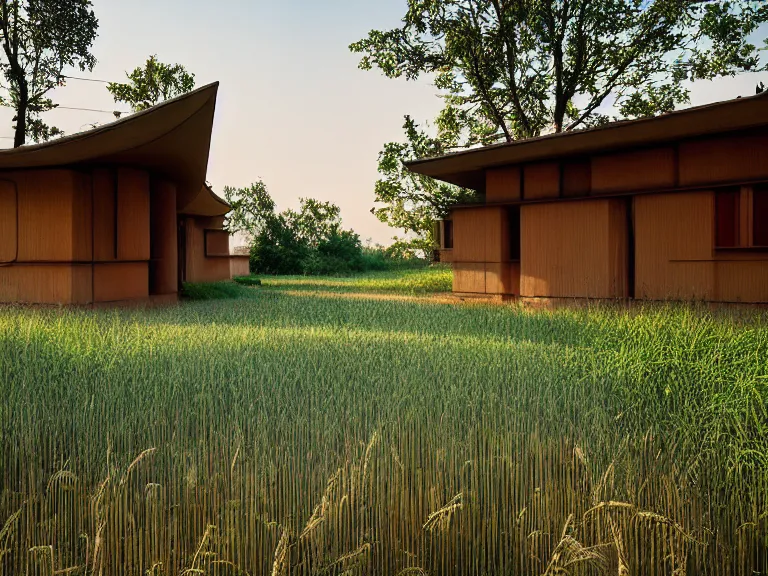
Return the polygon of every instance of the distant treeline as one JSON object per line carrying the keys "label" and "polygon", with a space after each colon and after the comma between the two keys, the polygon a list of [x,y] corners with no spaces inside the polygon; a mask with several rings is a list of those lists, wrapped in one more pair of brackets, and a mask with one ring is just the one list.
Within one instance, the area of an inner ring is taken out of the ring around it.
{"label": "distant treeline", "polygon": [[299,210],[276,211],[275,204],[263,182],[257,182],[249,187],[238,189],[226,187],[223,193],[233,209],[228,218],[227,225],[230,232],[242,232],[249,238],[250,250],[250,271],[257,274],[296,275],[334,275],[368,271],[396,269],[428,265],[428,260],[419,257],[406,243],[397,243],[389,247],[363,245],[359,235],[352,230],[343,228],[339,207],[332,203],[309,198],[301,198]]}

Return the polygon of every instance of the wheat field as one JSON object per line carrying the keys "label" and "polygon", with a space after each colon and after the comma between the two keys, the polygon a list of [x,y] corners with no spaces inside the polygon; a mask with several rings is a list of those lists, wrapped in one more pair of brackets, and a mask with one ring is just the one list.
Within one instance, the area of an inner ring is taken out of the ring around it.
{"label": "wheat field", "polygon": [[[0,572],[4,575],[466,575],[768,575],[768,317],[754,314],[718,315],[693,307],[650,307],[638,310],[525,311],[514,307],[451,303],[429,298],[356,298],[353,283],[280,279],[227,300],[188,302],[174,308],[139,311],[0,309]],[[365,278],[356,287],[378,293],[385,284],[445,287],[445,272],[430,272],[430,279]]]}

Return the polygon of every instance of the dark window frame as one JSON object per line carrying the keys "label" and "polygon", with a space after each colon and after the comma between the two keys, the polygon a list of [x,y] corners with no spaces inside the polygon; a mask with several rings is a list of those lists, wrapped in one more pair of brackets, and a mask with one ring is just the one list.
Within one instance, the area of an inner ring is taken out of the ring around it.
{"label": "dark window frame", "polygon": [[763,184],[744,186],[715,190],[714,219],[714,244],[715,250],[747,251],[754,250],[768,250],[768,185]]}
{"label": "dark window frame", "polygon": [[443,232],[441,240],[441,249],[448,250],[452,250],[454,246],[454,236],[453,219],[447,219],[443,221]]}

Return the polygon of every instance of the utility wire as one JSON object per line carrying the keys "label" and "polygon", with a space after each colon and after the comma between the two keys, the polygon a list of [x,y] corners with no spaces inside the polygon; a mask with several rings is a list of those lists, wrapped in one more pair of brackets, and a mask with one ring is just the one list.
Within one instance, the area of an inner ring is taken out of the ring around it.
{"label": "utility wire", "polygon": [[91,82],[103,83],[108,84],[114,82],[99,79],[79,77],[69,76],[65,75],[61,75],[61,78],[76,80]]}
{"label": "utility wire", "polygon": [[119,116],[131,114],[131,112],[120,111],[112,110],[94,109],[86,108],[75,107],[61,106],[56,106],[50,110],[62,109],[67,110],[85,111],[89,112],[106,113],[117,115],[121,115]]}

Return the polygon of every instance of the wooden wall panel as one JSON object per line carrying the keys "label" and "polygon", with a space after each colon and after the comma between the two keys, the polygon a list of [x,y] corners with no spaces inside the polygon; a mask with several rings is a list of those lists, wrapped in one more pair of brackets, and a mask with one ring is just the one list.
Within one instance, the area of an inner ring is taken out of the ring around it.
{"label": "wooden wall panel", "polygon": [[522,234],[520,294],[525,297],[573,297],[610,298],[625,297],[628,277],[628,253],[622,251],[618,238],[628,235],[626,202],[620,199],[528,205],[521,208],[521,224]]}
{"label": "wooden wall panel", "polygon": [[485,272],[486,294],[520,295],[520,264],[515,262],[505,262],[501,263],[485,263]]}
{"label": "wooden wall panel", "polygon": [[73,304],[84,305],[93,303],[93,270],[91,265],[82,264],[72,266],[72,292],[71,299]]}
{"label": "wooden wall panel", "polygon": [[0,183],[0,263],[12,262],[16,259],[17,251],[17,190],[15,182],[2,180]]}
{"label": "wooden wall panel", "polygon": [[206,230],[205,232],[206,256],[229,256],[229,247],[230,237],[229,233],[223,230]]}
{"label": "wooden wall panel", "polygon": [[676,159],[675,150],[671,148],[660,148],[612,155],[592,157],[592,193],[597,194],[632,190],[637,191],[660,189],[674,187],[676,182]]}
{"label": "wooden wall panel", "polygon": [[502,168],[486,170],[486,203],[521,200],[521,170],[519,166],[513,166]]}
{"label": "wooden wall panel", "polygon": [[524,169],[524,179],[523,196],[525,200],[548,198],[557,198],[560,194],[560,164],[553,162],[526,165]]}
{"label": "wooden wall panel", "polygon": [[124,168],[119,168],[117,175],[118,188],[117,199],[117,252],[118,260],[150,260],[150,185],[149,176],[146,171]]}
{"label": "wooden wall panel", "polygon": [[93,257],[93,210],[92,187],[92,176],[87,173],[74,173],[72,216],[72,243],[73,247],[72,260],[80,262],[92,261]]}
{"label": "wooden wall panel", "polygon": [[209,258],[205,256],[205,230],[214,227],[221,222],[221,218],[207,218],[187,217],[186,222],[186,281],[194,283],[199,282],[210,282],[226,280],[230,278],[230,270],[229,257],[213,257]]}
{"label": "wooden wall panel", "polygon": [[591,184],[592,180],[591,171],[591,160],[589,158],[582,160],[565,161],[562,166],[562,197],[588,196],[591,191]]}
{"label": "wooden wall panel", "polygon": [[250,273],[250,261],[248,256],[232,256],[229,261],[230,263],[230,277],[232,278],[242,276],[248,276]]}
{"label": "wooden wall panel", "polygon": [[17,264],[0,267],[0,302],[15,302],[35,304],[87,304],[91,302],[90,283],[90,265],[46,264],[34,264],[28,265]]}
{"label": "wooden wall panel", "polygon": [[453,211],[454,241],[453,258],[454,262],[502,262],[509,259],[509,239],[507,221],[507,209],[503,207],[479,207],[473,208],[458,209]]}
{"label": "wooden wall panel", "polygon": [[482,294],[486,293],[486,284],[485,263],[455,263],[453,267],[453,291],[459,293],[473,293]]}
{"label": "wooden wall panel", "polygon": [[472,208],[470,209],[458,209],[453,211],[454,233],[454,262],[485,262],[485,213],[488,208]]}
{"label": "wooden wall panel", "polygon": [[712,191],[635,196],[634,201],[635,250],[635,290],[637,299],[712,300],[714,296],[714,268],[713,257],[714,235],[714,199]]}
{"label": "wooden wall panel", "polygon": [[150,253],[152,259],[150,263],[150,294],[155,295],[176,293],[178,289],[178,245],[176,204],[177,192],[176,184],[165,181],[157,180],[152,182],[150,209]]}
{"label": "wooden wall panel", "polygon": [[145,298],[149,297],[149,271],[147,262],[107,263],[95,264],[93,270],[93,290],[94,302],[112,302]]}
{"label": "wooden wall panel", "polygon": [[709,185],[720,182],[739,181],[764,178],[768,178],[768,135],[742,135],[744,136],[723,137],[680,143],[679,148],[680,186]]}
{"label": "wooden wall panel", "polygon": [[93,190],[93,213],[94,260],[99,261],[112,261],[116,259],[117,255],[116,239],[117,201],[117,192],[116,171],[107,169],[97,169],[92,172]]}
{"label": "wooden wall panel", "polygon": [[765,259],[765,255],[752,256],[763,260],[750,261],[719,261],[715,263],[715,280],[714,296],[717,301],[728,302],[763,303],[768,302],[768,259]]}
{"label": "wooden wall panel", "polygon": [[75,194],[75,172],[68,170],[36,170],[32,171],[13,173],[7,177],[16,181],[18,188],[18,261],[23,262],[64,262],[73,260],[73,198]]}

